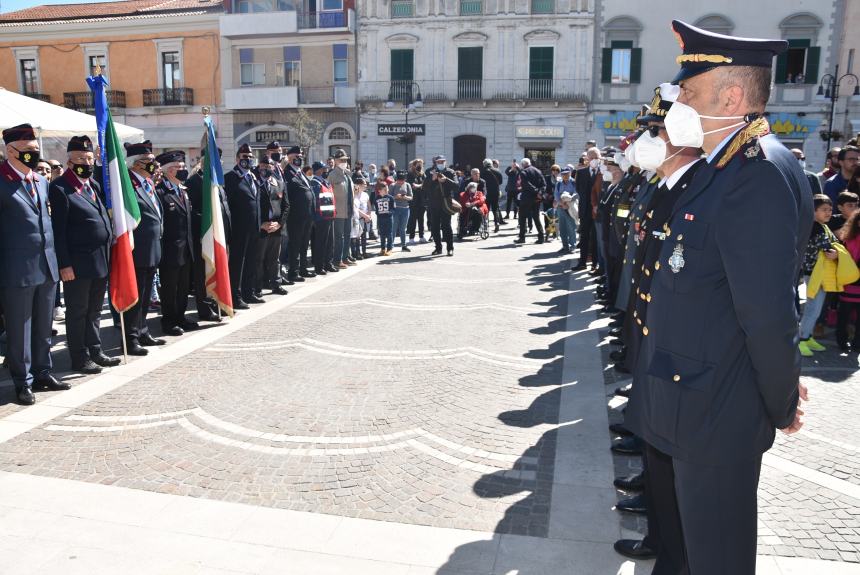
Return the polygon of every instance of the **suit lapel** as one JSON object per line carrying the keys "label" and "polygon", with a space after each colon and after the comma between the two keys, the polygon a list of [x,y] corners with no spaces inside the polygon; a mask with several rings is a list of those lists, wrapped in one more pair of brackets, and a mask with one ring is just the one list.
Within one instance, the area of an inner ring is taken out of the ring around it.
{"label": "suit lapel", "polygon": [[672,217],[683,207],[690,203],[708,188],[717,171],[715,167],[715,162],[709,163],[705,160],[700,160],[706,163],[696,169],[695,173],[690,177],[689,172],[683,176],[676,185],[681,185],[685,180],[689,182],[687,190],[679,199],[676,203],[672,211]]}

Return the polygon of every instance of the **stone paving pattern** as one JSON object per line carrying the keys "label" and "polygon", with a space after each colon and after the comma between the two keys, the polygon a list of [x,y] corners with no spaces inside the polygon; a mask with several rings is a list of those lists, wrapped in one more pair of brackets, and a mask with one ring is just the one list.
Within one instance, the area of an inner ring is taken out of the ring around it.
{"label": "stone paving pattern", "polygon": [[[387,259],[355,276],[176,361],[0,447],[0,469],[252,504],[358,517],[540,536],[547,536],[559,395],[542,388],[560,384],[562,305],[557,302],[557,287],[568,281],[558,257],[544,258],[554,246],[498,249],[508,238],[458,244],[455,257],[431,260],[418,254],[432,250],[430,245],[416,246],[413,253]],[[471,347],[476,357],[397,357],[396,351],[454,350]],[[483,302],[507,306],[500,309],[415,309],[411,306],[449,306]],[[328,306],[320,304],[370,298],[407,309],[369,305]],[[298,340],[304,347],[264,347],[291,345]],[[398,438],[373,439],[393,434],[405,434]],[[169,415],[198,408],[203,412]],[[282,442],[284,435],[304,437]]]}

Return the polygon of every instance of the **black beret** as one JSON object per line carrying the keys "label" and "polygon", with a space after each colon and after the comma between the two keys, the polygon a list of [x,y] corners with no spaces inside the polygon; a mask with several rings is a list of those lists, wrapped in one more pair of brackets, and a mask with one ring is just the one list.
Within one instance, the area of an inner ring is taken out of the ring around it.
{"label": "black beret", "polygon": [[17,141],[29,141],[37,139],[33,128],[29,123],[18,125],[2,131],[3,139],[6,144]]}
{"label": "black beret", "polygon": [[302,153],[300,147],[298,146],[291,146],[287,151],[287,155],[296,154],[298,154]]}
{"label": "black beret", "polygon": [[247,144],[242,144],[239,148],[237,152],[237,156],[239,154],[244,154],[253,153],[251,147],[246,143]]}
{"label": "black beret", "polygon": [[156,157],[156,161],[163,166],[170,163],[177,162],[185,162],[185,152],[177,150],[171,150],[173,151],[168,151],[161,154]]}
{"label": "black beret", "polygon": [[672,20],[672,28],[682,50],[682,55],[675,59],[682,66],[672,83],[677,83],[683,80],[718,67],[727,66],[749,66],[771,68],[774,57],[786,51],[789,43],[785,40],[779,40],[735,37],[706,31],[678,20]]}
{"label": "black beret", "polygon": [[78,151],[93,152],[93,147],[91,139],[85,135],[81,136],[73,136],[69,141],[67,145],[67,152]]}
{"label": "black beret", "polygon": [[402,171],[398,171],[396,175],[396,180],[406,180],[406,172]]}
{"label": "black beret", "polygon": [[278,141],[274,141],[270,143],[266,146],[266,150],[276,150],[280,148],[281,147]]}
{"label": "black beret", "polygon": [[124,145],[126,152],[127,157],[132,157],[134,156],[152,154],[152,144],[150,140],[146,140],[139,143],[133,144],[125,143]]}

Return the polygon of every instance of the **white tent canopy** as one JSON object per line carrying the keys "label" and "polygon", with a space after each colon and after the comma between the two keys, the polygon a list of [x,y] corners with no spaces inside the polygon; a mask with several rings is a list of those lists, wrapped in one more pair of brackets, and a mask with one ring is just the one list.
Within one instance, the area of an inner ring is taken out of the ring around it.
{"label": "white tent canopy", "polygon": [[[0,88],[0,130],[25,123],[31,124],[40,140],[58,141],[62,140],[63,150],[65,149],[65,141],[73,136],[86,134],[96,141],[97,137],[96,120],[94,116],[45,102]],[[114,125],[119,139],[125,141],[141,141],[144,134],[143,130],[115,122]],[[43,146],[49,142],[43,142]]]}

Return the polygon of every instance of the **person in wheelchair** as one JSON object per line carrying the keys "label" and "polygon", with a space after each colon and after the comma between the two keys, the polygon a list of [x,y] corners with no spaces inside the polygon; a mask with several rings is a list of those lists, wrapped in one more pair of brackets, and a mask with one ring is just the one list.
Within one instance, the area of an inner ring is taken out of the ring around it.
{"label": "person in wheelchair", "polygon": [[469,182],[464,191],[460,193],[459,202],[461,206],[461,211],[459,220],[458,239],[462,239],[463,235],[471,235],[476,233],[480,228],[483,220],[487,215],[489,210],[483,193],[478,190],[478,184],[475,182]]}

